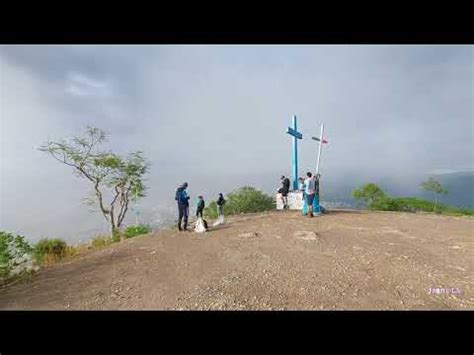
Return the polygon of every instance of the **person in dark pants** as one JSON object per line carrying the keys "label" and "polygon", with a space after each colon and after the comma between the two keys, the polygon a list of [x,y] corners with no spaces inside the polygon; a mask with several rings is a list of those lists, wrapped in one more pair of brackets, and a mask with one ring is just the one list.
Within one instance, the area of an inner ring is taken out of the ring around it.
{"label": "person in dark pants", "polygon": [[313,217],[313,203],[315,196],[316,181],[311,172],[307,172],[307,177],[304,183],[305,185],[305,191],[304,193],[305,195],[308,208],[308,215],[309,217]]}
{"label": "person in dark pants", "polygon": [[281,176],[282,186],[278,191],[280,194],[281,192],[283,203],[283,208],[286,209],[288,208],[288,198],[287,198],[290,186],[290,180],[284,176]]}
{"label": "person in dark pants", "polygon": [[203,196],[199,196],[198,198],[197,209],[196,216],[198,219],[199,215],[202,219],[203,215],[203,210],[205,207],[205,201],[203,200]]}
{"label": "person in dark pants", "polygon": [[[188,220],[189,212],[189,197],[187,194],[186,189],[189,185],[185,182],[177,189],[175,199],[177,201],[178,205],[178,227],[179,231],[183,231],[182,230],[186,231],[187,229]],[[183,229],[181,226],[181,222],[184,218],[184,222]]]}
{"label": "person in dark pants", "polygon": [[226,202],[226,201],[224,198],[222,193],[219,193],[218,199],[216,202],[217,206],[218,222],[220,224],[224,222],[224,206]]}

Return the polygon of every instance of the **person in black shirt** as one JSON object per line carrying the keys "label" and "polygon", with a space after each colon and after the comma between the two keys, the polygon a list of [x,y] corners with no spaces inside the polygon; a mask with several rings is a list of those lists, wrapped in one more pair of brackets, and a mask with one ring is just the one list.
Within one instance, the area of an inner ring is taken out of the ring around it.
{"label": "person in black shirt", "polygon": [[226,201],[224,198],[222,193],[219,193],[219,196],[217,201],[216,202],[217,206],[218,218],[219,223],[223,223],[224,221],[224,212],[223,207],[226,202]]}
{"label": "person in black shirt", "polygon": [[286,209],[290,206],[288,206],[288,201],[287,196],[289,191],[290,185],[290,181],[287,177],[283,176],[281,176],[282,187],[278,190],[278,193],[281,193],[282,197],[283,204],[283,208]]}
{"label": "person in black shirt", "polygon": [[196,217],[199,217],[199,215],[202,219],[203,215],[203,210],[205,207],[205,201],[203,200],[203,196],[199,196],[198,199],[197,208]]}

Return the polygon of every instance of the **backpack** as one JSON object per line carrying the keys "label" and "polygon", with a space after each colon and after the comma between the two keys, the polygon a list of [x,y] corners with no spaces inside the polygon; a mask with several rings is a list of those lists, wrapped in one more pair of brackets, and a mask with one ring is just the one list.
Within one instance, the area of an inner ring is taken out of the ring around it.
{"label": "backpack", "polygon": [[178,201],[179,204],[187,204],[188,202],[188,198],[184,189],[182,188],[178,188],[176,192],[175,200]]}

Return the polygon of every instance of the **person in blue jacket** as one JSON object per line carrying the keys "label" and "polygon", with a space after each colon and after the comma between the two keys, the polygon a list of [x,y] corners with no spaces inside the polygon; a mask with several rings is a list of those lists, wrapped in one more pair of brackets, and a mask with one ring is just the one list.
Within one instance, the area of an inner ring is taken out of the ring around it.
{"label": "person in blue jacket", "polygon": [[[189,201],[190,197],[187,194],[186,190],[188,186],[187,181],[179,187],[176,192],[175,199],[178,204],[178,227],[179,231],[186,231],[188,222],[189,210]],[[184,224],[182,229],[181,222],[184,218]]]}

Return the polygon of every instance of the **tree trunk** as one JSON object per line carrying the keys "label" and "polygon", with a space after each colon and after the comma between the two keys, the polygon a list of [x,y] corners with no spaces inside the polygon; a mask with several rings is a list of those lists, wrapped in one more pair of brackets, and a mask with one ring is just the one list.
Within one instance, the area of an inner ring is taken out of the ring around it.
{"label": "tree trunk", "polygon": [[435,196],[434,211],[436,214],[437,200],[437,196]]}
{"label": "tree trunk", "polygon": [[120,241],[121,239],[120,230],[116,227],[114,222],[111,222],[111,229],[112,239],[115,241]]}

